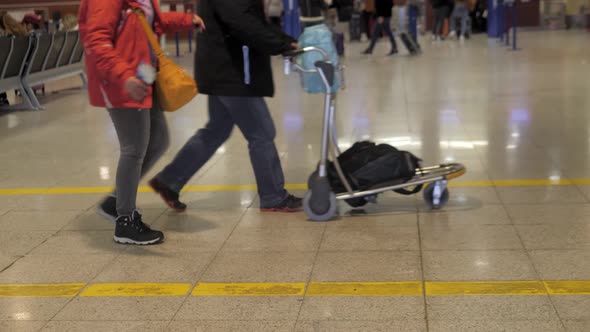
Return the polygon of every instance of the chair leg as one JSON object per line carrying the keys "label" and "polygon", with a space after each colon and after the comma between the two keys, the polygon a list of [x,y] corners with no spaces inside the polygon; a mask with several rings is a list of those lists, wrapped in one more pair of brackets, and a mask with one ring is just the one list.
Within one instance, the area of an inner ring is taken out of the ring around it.
{"label": "chair leg", "polygon": [[28,99],[30,104],[31,104],[33,109],[41,110],[43,108],[38,99],[35,93],[28,83],[26,81],[22,81],[21,84],[24,94],[23,92],[23,97],[24,99]]}
{"label": "chair leg", "polygon": [[87,83],[88,83],[86,74],[84,73],[86,72],[82,72],[81,71],[80,76],[82,80],[83,84],[82,88],[86,89],[87,87]]}

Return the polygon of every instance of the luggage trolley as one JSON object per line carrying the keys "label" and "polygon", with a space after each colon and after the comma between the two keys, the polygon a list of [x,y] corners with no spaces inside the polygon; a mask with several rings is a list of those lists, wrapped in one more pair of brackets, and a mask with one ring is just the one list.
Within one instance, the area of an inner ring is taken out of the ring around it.
{"label": "luggage trolley", "polygon": [[[304,210],[307,216],[314,221],[328,221],[338,214],[337,200],[346,200],[344,201],[363,199],[369,202],[374,202],[377,195],[384,192],[400,190],[413,187],[418,189],[411,192],[418,192],[425,185],[423,196],[427,204],[433,209],[439,209],[445,206],[449,199],[448,181],[465,174],[466,170],[464,165],[457,163],[444,164],[416,169],[415,176],[408,180],[396,180],[378,184],[368,189],[354,190],[344,173],[337,158],[341,153],[338,144],[335,124],[336,98],[337,93],[332,90],[337,71],[341,71],[345,68],[341,66],[337,68],[333,65],[327,52],[317,47],[307,47],[284,53],[285,63],[285,74],[289,74],[292,65],[298,73],[318,73],[325,87],[325,101],[323,127],[321,138],[321,155],[317,170],[313,172],[308,181],[308,190],[303,200]],[[321,54],[324,60],[316,61],[315,68],[307,69],[302,67],[294,61],[297,57],[310,52],[316,52]],[[347,191],[335,193],[330,184],[327,169],[330,159],[333,163],[339,177]]]}

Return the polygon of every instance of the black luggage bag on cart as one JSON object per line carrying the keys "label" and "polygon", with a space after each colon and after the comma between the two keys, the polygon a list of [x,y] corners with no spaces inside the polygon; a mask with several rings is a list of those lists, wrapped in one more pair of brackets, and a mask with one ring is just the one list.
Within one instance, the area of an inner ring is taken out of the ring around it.
{"label": "black luggage bag on cart", "polygon": [[[351,185],[353,190],[367,190],[373,187],[384,183],[393,182],[403,183],[413,178],[416,174],[416,169],[421,168],[421,160],[409,152],[405,151],[401,151],[394,147],[386,144],[376,144],[372,142],[365,141],[355,143],[352,147],[342,153],[338,158],[341,169]],[[330,162],[328,166],[328,178],[332,188],[335,193],[342,193],[347,191],[339,177],[334,163]],[[350,199],[345,201],[352,207],[359,207],[366,204],[368,200],[361,198]],[[423,187],[418,186],[412,190],[401,190],[395,191],[401,194],[410,195],[419,192]]]}
{"label": "black luggage bag on cart", "polygon": [[421,51],[420,47],[413,39],[410,35],[404,32],[400,32],[400,38],[408,51],[411,55],[416,55],[420,53]]}

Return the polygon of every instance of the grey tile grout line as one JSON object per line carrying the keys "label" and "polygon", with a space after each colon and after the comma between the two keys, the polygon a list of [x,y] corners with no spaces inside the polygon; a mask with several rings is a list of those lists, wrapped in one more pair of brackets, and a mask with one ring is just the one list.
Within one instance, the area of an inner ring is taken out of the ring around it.
{"label": "grey tile grout line", "polygon": [[430,325],[428,313],[428,301],[426,291],[425,263],[424,262],[424,251],[422,247],[422,241],[420,221],[420,213],[417,213],[416,220],[417,224],[418,234],[419,253],[421,267],[422,291],[424,307],[424,316],[426,328],[426,332],[430,332]]}
{"label": "grey tile grout line", "polygon": [[536,274],[537,280],[543,282],[543,287],[545,291],[545,295],[549,301],[564,331],[568,330],[566,327],[564,322],[559,313],[550,293],[549,292],[543,278],[541,274],[537,268],[530,254],[530,250],[526,246],[516,225],[513,219],[505,205],[504,204],[504,208],[510,219],[513,223],[513,226],[524,250],[527,257]]}
{"label": "grey tile grout line", "polygon": [[249,207],[243,210],[231,232],[228,234],[223,243],[219,248],[212,256],[208,263],[204,266],[200,273],[199,272],[196,279],[195,277],[195,283],[190,288],[184,299],[166,326],[166,331],[174,321],[178,314],[190,298],[192,293],[199,283],[203,276],[208,270],[225,246],[227,242],[242,221],[245,215],[247,214],[253,203],[251,203]]}
{"label": "grey tile grout line", "polygon": [[[318,244],[314,259],[312,265],[312,267],[310,271],[309,276],[304,289],[304,295],[303,293],[301,304],[298,311],[294,326],[292,331],[295,332],[303,307],[305,303],[305,299],[307,298],[307,291],[309,286],[312,281],[313,273],[314,273],[318,257],[321,252],[321,248],[323,244],[326,235],[327,227],[327,222],[322,222],[324,227],[323,228],[322,235]],[[310,222],[315,222],[313,221],[307,221]]]}

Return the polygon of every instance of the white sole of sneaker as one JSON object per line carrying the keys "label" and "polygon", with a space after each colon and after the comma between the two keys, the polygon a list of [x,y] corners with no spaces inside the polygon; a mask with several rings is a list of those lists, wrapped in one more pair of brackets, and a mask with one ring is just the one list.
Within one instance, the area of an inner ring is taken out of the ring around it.
{"label": "white sole of sneaker", "polygon": [[115,236],[114,235],[114,240],[116,243],[123,244],[143,245],[150,245],[155,244],[160,242],[161,240],[160,238],[148,241],[137,241],[127,238],[122,238]]}
{"label": "white sole of sneaker", "polygon": [[105,219],[111,222],[111,223],[115,223],[116,219],[116,218],[107,213],[102,209],[100,207],[96,209],[97,214],[104,218]]}

